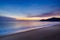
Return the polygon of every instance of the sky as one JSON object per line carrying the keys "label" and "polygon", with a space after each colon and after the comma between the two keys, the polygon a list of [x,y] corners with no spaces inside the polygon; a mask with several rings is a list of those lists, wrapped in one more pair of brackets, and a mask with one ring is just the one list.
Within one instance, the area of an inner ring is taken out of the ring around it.
{"label": "sky", "polygon": [[19,18],[31,16],[40,15],[53,11],[57,9],[59,9],[60,5],[59,4],[59,0],[0,0],[0,16],[5,16],[10,17]]}

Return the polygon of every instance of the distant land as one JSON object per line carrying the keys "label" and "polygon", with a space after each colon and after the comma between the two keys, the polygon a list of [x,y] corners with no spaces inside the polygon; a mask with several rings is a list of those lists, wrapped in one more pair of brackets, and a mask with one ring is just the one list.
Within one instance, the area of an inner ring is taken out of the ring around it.
{"label": "distant land", "polygon": [[16,21],[16,19],[14,18],[7,17],[3,16],[0,16],[0,21]]}
{"label": "distant land", "polygon": [[[0,16],[0,21],[34,21],[34,20],[20,20],[16,20],[16,18],[7,17],[3,16]],[[60,18],[52,17],[54,18],[45,19],[41,19],[40,21],[55,21],[60,21]],[[39,21],[39,20],[35,20],[36,21]]]}
{"label": "distant land", "polygon": [[38,20],[16,20],[16,18],[9,17],[1,16],[0,17],[0,22],[11,21],[16,21],[14,22],[19,21],[40,21]]}
{"label": "distant land", "polygon": [[58,18],[52,17],[54,18],[45,19],[47,20],[43,19],[39,21],[60,21],[60,18]]}

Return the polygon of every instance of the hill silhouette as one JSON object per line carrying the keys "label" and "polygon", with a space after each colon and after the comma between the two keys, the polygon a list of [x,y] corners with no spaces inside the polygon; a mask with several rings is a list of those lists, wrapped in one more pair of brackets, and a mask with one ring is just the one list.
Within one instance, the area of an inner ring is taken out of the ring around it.
{"label": "hill silhouette", "polygon": [[15,21],[17,19],[8,17],[3,16],[0,16],[0,21]]}
{"label": "hill silhouette", "polygon": [[56,18],[55,17],[48,19],[45,20],[43,19],[39,21],[60,21],[60,18]]}

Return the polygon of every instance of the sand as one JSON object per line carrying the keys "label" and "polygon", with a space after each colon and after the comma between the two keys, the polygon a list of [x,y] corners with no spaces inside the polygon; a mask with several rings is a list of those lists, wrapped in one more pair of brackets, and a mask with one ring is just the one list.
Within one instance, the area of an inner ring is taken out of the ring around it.
{"label": "sand", "polygon": [[56,25],[49,27],[40,28],[33,30],[22,32],[9,35],[8,35],[1,37],[0,36],[0,40],[60,40],[60,24],[58,25]]}

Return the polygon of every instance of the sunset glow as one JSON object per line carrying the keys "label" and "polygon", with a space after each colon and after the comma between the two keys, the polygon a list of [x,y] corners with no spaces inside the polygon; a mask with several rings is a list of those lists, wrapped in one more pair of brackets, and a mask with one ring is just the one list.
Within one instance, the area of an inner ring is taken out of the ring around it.
{"label": "sunset glow", "polygon": [[37,20],[46,19],[54,17],[60,18],[60,16],[52,16],[48,17],[23,17],[17,18],[16,16],[16,20]]}
{"label": "sunset glow", "polygon": [[23,18],[15,18],[18,20],[39,20],[42,19],[37,17],[29,18],[31,17],[27,17]]}
{"label": "sunset glow", "polygon": [[27,17],[23,18],[16,18],[16,20],[36,20],[47,19],[51,17],[42,17],[44,18],[40,17]]}

